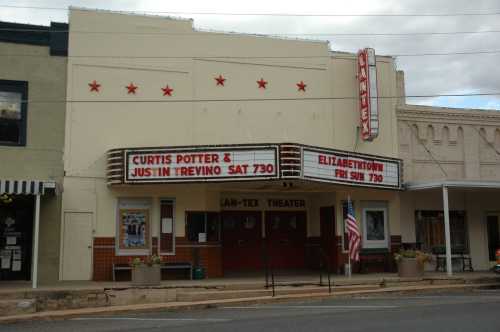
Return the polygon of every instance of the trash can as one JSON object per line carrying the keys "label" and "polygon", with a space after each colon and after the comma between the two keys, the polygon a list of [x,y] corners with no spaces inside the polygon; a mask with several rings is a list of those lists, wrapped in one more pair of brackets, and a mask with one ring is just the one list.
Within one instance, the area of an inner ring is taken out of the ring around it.
{"label": "trash can", "polygon": [[205,272],[203,267],[199,266],[193,269],[193,279],[196,280],[200,280],[205,278]]}

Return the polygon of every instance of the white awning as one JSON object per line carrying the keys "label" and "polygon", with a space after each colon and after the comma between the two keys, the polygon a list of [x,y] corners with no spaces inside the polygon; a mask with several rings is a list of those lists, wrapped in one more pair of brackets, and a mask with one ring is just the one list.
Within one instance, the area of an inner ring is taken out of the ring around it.
{"label": "white awning", "polygon": [[46,193],[47,189],[51,189],[55,193],[56,183],[53,181],[29,180],[20,180],[0,179],[0,195],[4,194],[23,195],[42,195]]}
{"label": "white awning", "polygon": [[411,191],[417,190],[436,189],[444,187],[452,188],[473,189],[500,189],[500,181],[476,181],[472,180],[468,181],[467,180],[455,181],[449,181],[443,180],[441,181],[415,182],[408,182],[404,184],[404,189]]}

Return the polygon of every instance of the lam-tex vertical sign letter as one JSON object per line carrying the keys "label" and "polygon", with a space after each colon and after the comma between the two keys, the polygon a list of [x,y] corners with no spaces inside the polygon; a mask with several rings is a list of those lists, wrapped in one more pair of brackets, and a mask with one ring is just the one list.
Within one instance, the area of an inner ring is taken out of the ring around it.
{"label": "lam-tex vertical sign letter", "polygon": [[363,140],[370,141],[377,137],[379,132],[379,123],[378,100],[377,81],[376,62],[374,49],[368,48],[358,51],[358,71],[359,93],[361,129],[361,135]]}

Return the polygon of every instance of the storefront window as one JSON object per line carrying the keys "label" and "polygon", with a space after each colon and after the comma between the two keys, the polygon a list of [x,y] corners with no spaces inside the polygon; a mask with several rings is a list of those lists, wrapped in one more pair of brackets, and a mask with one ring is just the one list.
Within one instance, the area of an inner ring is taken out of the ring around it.
{"label": "storefront window", "polygon": [[387,218],[387,209],[383,203],[375,203],[371,204],[367,204],[363,209],[362,217],[363,227],[363,248],[388,248],[389,244],[389,236]]}
{"label": "storefront window", "polygon": [[120,199],[118,207],[117,234],[117,255],[146,255],[150,253],[150,243],[151,238],[150,227],[150,216],[151,204],[149,200],[139,199]]}
{"label": "storefront window", "polygon": [[220,223],[219,214],[215,212],[186,212],[186,236],[189,241],[202,243],[205,242],[215,242],[220,240]]}
{"label": "storefront window", "polygon": [[27,98],[27,82],[20,81],[0,80],[0,145],[24,145],[26,140],[26,116],[27,104],[25,101]]}
{"label": "storefront window", "polygon": [[[430,252],[444,250],[445,246],[444,215],[442,211],[422,211],[420,210],[415,212],[416,228],[416,237],[417,245],[422,250]],[[449,211],[450,221],[450,233],[452,252],[468,252],[468,235],[465,218],[465,211]]]}

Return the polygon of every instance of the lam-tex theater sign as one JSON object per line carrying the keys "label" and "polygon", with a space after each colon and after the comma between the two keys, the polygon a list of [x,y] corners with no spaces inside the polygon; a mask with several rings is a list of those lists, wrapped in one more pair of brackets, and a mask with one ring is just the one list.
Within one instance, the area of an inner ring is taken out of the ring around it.
{"label": "lam-tex theater sign", "polygon": [[112,149],[108,153],[108,185],[130,184],[163,183],[268,180],[293,179],[314,181],[343,184],[354,186],[380,187],[394,189],[399,189],[401,185],[400,173],[401,167],[401,160],[309,146],[288,143],[284,144],[220,145],[204,146]]}

